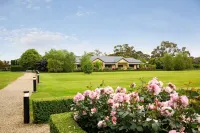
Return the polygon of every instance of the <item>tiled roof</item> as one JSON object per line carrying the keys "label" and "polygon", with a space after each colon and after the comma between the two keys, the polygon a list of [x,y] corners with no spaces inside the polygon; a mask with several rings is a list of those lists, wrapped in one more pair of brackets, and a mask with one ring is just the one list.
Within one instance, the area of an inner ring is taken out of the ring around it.
{"label": "tiled roof", "polygon": [[[91,59],[93,61],[97,59],[99,59],[103,61],[103,62],[108,64],[109,63],[115,63],[121,60],[122,59],[123,59],[130,63],[134,63],[138,64],[143,63],[139,60],[137,60],[133,58],[124,58],[120,56],[92,56]],[[80,62],[81,57],[76,57],[76,64],[79,64]]]}

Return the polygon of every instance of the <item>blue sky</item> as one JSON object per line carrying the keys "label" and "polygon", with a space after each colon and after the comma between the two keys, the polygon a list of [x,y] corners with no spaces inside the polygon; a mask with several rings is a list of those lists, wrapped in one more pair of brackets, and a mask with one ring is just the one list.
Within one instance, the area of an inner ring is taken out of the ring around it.
{"label": "blue sky", "polygon": [[30,48],[36,48],[42,55],[51,48],[62,49],[66,49],[73,52],[77,55],[81,55],[85,51],[93,51],[94,49],[98,49],[103,52],[112,53],[114,45],[117,45],[127,43],[134,46],[136,50],[140,50],[146,53],[150,54],[153,49],[161,43],[161,41],[166,40],[177,43],[179,47],[186,46],[193,56],[200,56],[200,0],[119,0],[0,0],[0,60],[8,60],[20,57],[21,53]]}

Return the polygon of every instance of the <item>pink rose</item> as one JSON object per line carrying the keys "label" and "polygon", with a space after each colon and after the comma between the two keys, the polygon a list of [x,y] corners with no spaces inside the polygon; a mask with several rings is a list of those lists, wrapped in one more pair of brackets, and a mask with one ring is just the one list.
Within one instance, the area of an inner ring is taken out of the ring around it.
{"label": "pink rose", "polygon": [[90,99],[95,100],[93,99],[98,99],[98,93],[92,91],[89,95]]}
{"label": "pink rose", "polygon": [[103,128],[107,126],[105,120],[101,120],[103,121],[99,121],[97,125],[99,128]]}
{"label": "pink rose", "polygon": [[187,107],[189,105],[189,101],[187,97],[188,96],[180,96],[180,100],[183,107]]}
{"label": "pink rose", "polygon": [[200,116],[198,117],[197,118],[198,123],[200,123]]}
{"label": "pink rose", "polygon": [[117,124],[117,119],[114,115],[112,118],[112,122],[114,126],[115,125]]}
{"label": "pink rose", "polygon": [[107,122],[109,120],[109,116],[106,116],[105,119]]}
{"label": "pink rose", "polygon": [[155,110],[156,108],[156,106],[152,104],[150,104],[149,107],[150,110]]}
{"label": "pink rose", "polygon": [[112,108],[114,109],[119,108],[120,104],[119,106],[119,103],[114,103],[116,104],[113,104]]}
{"label": "pink rose", "polygon": [[179,98],[178,93],[172,93],[174,94],[170,94],[170,99],[174,102],[176,102]]}
{"label": "pink rose", "polygon": [[89,96],[89,94],[93,91],[89,90],[87,90],[82,94],[85,96]]}
{"label": "pink rose", "polygon": [[114,93],[114,91],[112,87],[108,86],[104,88],[105,92],[105,94],[110,94]]}
{"label": "pink rose", "polygon": [[152,87],[154,95],[158,95],[161,91],[161,89],[158,85],[154,84],[153,83]]}
{"label": "pink rose", "polygon": [[165,87],[167,88],[164,88],[165,92],[170,93],[174,90],[169,87]]}
{"label": "pink rose", "polygon": [[126,88],[122,88],[118,86],[116,90],[116,93],[126,93]]}
{"label": "pink rose", "polygon": [[97,112],[96,108],[92,108],[91,111],[92,115],[93,114]]}
{"label": "pink rose", "polygon": [[116,112],[115,111],[111,111],[111,116],[115,116],[116,114]]}
{"label": "pink rose", "polygon": [[109,99],[107,102],[108,104],[113,105],[114,101],[113,99]]}
{"label": "pink rose", "polygon": [[77,103],[80,101],[83,101],[85,99],[85,95],[84,97],[81,93],[77,93],[77,94],[74,98],[74,102]]}
{"label": "pink rose", "polygon": [[169,133],[177,133],[176,130],[170,130]]}

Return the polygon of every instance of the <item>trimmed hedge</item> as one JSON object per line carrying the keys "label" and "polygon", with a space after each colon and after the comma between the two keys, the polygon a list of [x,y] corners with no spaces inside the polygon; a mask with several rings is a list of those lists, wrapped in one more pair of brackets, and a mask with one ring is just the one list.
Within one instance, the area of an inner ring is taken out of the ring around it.
{"label": "trimmed hedge", "polygon": [[73,113],[71,112],[67,112],[69,113],[55,114],[50,116],[50,119],[49,123],[50,127],[50,133],[86,133],[83,129],[82,130],[74,120],[72,116]]}
{"label": "trimmed hedge", "polygon": [[43,100],[39,99],[41,100],[33,100],[32,103],[33,111],[33,115],[34,123],[43,123],[48,122],[48,121],[50,117],[50,115],[55,114],[67,112],[70,112],[71,105],[73,102],[73,100],[71,99],[61,99],[47,100]]}
{"label": "trimmed hedge", "polygon": [[21,71],[25,71],[25,70],[22,66],[16,65],[12,65],[11,67],[11,71],[14,72]]}

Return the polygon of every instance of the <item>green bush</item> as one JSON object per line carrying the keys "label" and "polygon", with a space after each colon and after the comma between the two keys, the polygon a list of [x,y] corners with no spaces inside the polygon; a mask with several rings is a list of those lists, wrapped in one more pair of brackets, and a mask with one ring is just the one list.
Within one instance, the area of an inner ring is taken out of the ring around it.
{"label": "green bush", "polygon": [[33,115],[34,123],[44,123],[48,121],[50,117],[50,115],[55,114],[61,113],[68,112],[70,111],[71,103],[72,105],[73,101],[72,99],[56,99],[52,100],[33,100],[32,103],[33,111]]}
{"label": "green bush", "polygon": [[93,63],[90,61],[86,62],[83,66],[83,72],[87,74],[91,74],[93,71]]}
{"label": "green bush", "polygon": [[200,64],[193,64],[193,68],[196,69],[200,69]]}
{"label": "green bush", "polygon": [[11,71],[14,72],[21,71],[25,71],[25,70],[22,66],[18,65],[14,65],[12,66],[11,67]]}
{"label": "green bush", "polygon": [[83,130],[82,130],[74,120],[72,116],[73,113],[71,112],[67,112],[69,113],[55,114],[50,116],[50,122],[49,120],[50,129],[50,133],[87,133]]}

